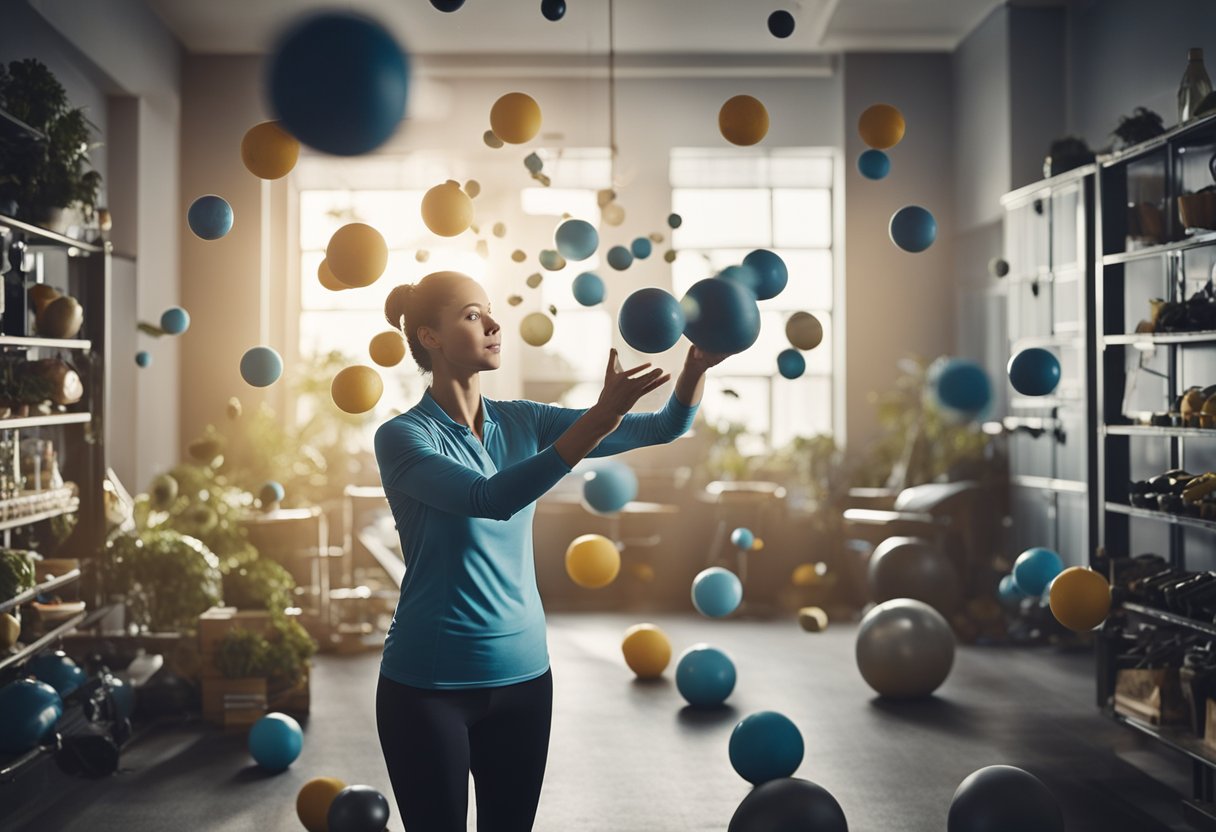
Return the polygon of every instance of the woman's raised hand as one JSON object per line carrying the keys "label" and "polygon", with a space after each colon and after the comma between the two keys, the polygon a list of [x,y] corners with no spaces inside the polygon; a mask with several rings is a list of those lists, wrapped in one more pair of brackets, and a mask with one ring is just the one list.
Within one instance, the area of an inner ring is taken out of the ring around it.
{"label": "woman's raised hand", "polygon": [[641,372],[651,365],[647,362],[629,369],[622,369],[615,349],[611,349],[605,376],[604,386],[596,405],[607,414],[619,419],[629,412],[641,397],[654,390],[670,380],[671,376],[660,368],[656,368],[644,373]]}

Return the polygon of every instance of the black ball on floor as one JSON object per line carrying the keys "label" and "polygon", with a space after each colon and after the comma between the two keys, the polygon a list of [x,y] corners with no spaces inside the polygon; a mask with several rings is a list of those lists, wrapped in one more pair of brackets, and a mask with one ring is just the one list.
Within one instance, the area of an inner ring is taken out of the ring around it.
{"label": "black ball on floor", "polygon": [[464,4],[465,0],[430,0],[433,7],[442,12],[449,13],[459,10]]}
{"label": "black ball on floor", "polygon": [[959,605],[961,593],[957,570],[947,556],[933,543],[922,538],[896,536],[885,539],[875,549],[869,561],[868,573],[871,592],[874,602],[879,603],[899,598],[909,598],[926,603],[945,616],[949,616]]}
{"label": "black ball on floor", "polygon": [[795,26],[795,22],[793,16],[788,11],[780,10],[772,13],[768,19],[768,27],[771,34],[778,38],[787,38],[793,33]]}
{"label": "black ball on floor", "polygon": [[846,818],[839,804],[829,792],[816,784],[797,778],[779,778],[765,783],[753,789],[738,806],[728,826],[728,832],[847,832],[848,828]]}
{"label": "black ball on floor", "polygon": [[948,832],[1025,832],[1030,829],[1039,832],[1064,832],[1065,826],[1062,811],[1053,794],[1038,778],[1022,769],[1005,765],[994,765],[977,770],[962,781],[955,793],[948,813]]}
{"label": "black ball on floor", "polygon": [[387,825],[390,817],[389,805],[384,795],[374,788],[366,785],[353,785],[343,789],[333,799],[327,817],[329,832],[382,832]]}
{"label": "black ball on floor", "polygon": [[542,0],[541,7],[542,14],[547,20],[555,22],[563,18],[566,12],[567,8],[565,0]]}

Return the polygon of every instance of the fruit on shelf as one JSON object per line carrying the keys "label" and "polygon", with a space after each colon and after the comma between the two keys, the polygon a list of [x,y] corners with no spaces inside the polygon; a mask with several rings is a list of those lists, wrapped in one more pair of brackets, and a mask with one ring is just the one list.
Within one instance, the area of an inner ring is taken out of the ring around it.
{"label": "fruit on shelf", "polygon": [[51,301],[35,319],[36,328],[39,334],[46,337],[67,339],[76,337],[83,324],[83,309],[75,298],[64,295]]}

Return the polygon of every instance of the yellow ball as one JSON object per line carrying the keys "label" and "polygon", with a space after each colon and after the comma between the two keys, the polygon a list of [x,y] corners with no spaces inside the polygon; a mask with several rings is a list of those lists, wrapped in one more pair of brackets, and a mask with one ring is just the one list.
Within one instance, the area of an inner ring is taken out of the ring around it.
{"label": "yellow ball", "polygon": [[818,577],[814,564],[805,563],[795,567],[792,573],[792,580],[795,585],[801,587],[810,586],[816,583]]}
{"label": "yellow ball", "polygon": [[399,331],[387,331],[378,334],[372,338],[369,347],[369,354],[373,361],[380,366],[389,367],[395,366],[405,357],[406,345],[403,337]]}
{"label": "yellow ball", "polygon": [[428,229],[439,236],[452,237],[460,234],[468,229],[473,220],[474,212],[472,201],[455,180],[450,180],[429,190],[422,199],[421,208],[422,218]]}
{"label": "yellow ball", "polygon": [[613,226],[619,226],[624,222],[625,216],[625,209],[617,203],[613,202],[603,207],[601,213],[602,220],[607,224]]}
{"label": "yellow ball", "polygon": [[278,122],[269,121],[258,124],[245,133],[241,143],[241,157],[244,164],[251,173],[260,178],[270,180],[278,179],[289,173],[297,163],[300,150],[300,143],[280,127]]}
{"label": "yellow ball", "polygon": [[865,110],[859,118],[858,131],[863,142],[871,148],[885,149],[895,146],[903,138],[906,126],[902,114],[896,107],[886,104],[875,104]]}
{"label": "yellow ball", "polygon": [[670,661],[672,654],[672,646],[667,636],[655,625],[648,623],[640,623],[628,628],[621,646],[626,663],[639,679],[651,679],[660,677]]}
{"label": "yellow ball", "polygon": [[722,136],[734,145],[747,146],[756,144],[764,138],[769,128],[769,118],[766,108],[758,99],[748,95],[739,95],[726,100],[719,112],[719,125]]}
{"label": "yellow ball", "polygon": [[300,790],[297,797],[296,808],[299,819],[308,832],[328,832],[328,812],[334,799],[347,785],[342,780],[326,777],[320,777],[309,780]]}
{"label": "yellow ball", "polygon": [[822,325],[812,314],[805,312],[796,312],[787,320],[785,330],[787,338],[791,345],[801,350],[810,350],[821,344],[823,337],[823,330]]}
{"label": "yellow ball", "polygon": [[754,551],[761,551],[764,547],[764,542],[761,538],[757,537],[753,541],[751,548]]}
{"label": "yellow ball", "polygon": [[383,392],[383,383],[378,374],[373,368],[362,365],[353,365],[338,372],[331,384],[331,396],[335,404],[343,411],[353,414],[363,413],[372,409],[379,400]]}
{"label": "yellow ball", "polygon": [[337,280],[330,269],[326,260],[322,260],[318,267],[317,273],[319,281],[324,288],[331,291],[340,291],[353,288]]}
{"label": "yellow ball", "polygon": [[596,534],[588,534],[576,538],[568,547],[565,558],[566,570],[571,579],[581,587],[594,589],[601,588],[611,583],[616,577],[620,569],[620,555],[614,543],[606,537]]}
{"label": "yellow ball", "polygon": [[1052,581],[1049,591],[1049,602],[1052,612],[1060,623],[1069,629],[1080,632],[1091,630],[1102,623],[1108,615],[1111,603],[1110,585],[1100,573],[1085,567],[1070,567],[1062,572]]}
{"label": "yellow ball", "polygon": [[528,345],[539,347],[547,343],[552,337],[554,330],[553,321],[543,313],[535,312],[525,316],[520,325],[521,336]]}
{"label": "yellow ball", "polygon": [[542,121],[541,111],[536,101],[525,93],[513,92],[504,95],[497,100],[491,108],[490,121],[493,134],[506,143],[517,144],[526,143],[536,136],[541,127]]}
{"label": "yellow ball", "polygon": [[363,223],[350,223],[337,230],[329,242],[326,252],[326,261],[333,276],[348,287],[363,287],[371,285],[382,275],[387,265],[388,253],[387,245],[382,235],[374,228]]}
{"label": "yellow ball", "polygon": [[471,198],[475,198],[480,194],[481,188],[480,184],[477,180],[471,179],[465,183],[464,189],[467,195]]}

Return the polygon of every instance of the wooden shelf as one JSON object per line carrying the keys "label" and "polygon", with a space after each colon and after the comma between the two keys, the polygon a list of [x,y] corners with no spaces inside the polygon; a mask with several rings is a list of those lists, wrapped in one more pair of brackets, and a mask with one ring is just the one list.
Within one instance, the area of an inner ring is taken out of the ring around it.
{"label": "wooden shelf", "polygon": [[0,612],[4,612],[36,598],[39,594],[53,590],[78,580],[81,574],[80,569],[73,569],[68,572],[37,585],[5,601],[0,602]]}
{"label": "wooden shelf", "polygon": [[1168,333],[1141,333],[1113,334],[1103,336],[1103,344],[1109,346],[1119,346],[1128,345],[1142,348],[1162,344],[1216,343],[1216,331],[1204,331],[1202,332]]}
{"label": "wooden shelf", "polygon": [[1136,603],[1125,602],[1121,605],[1121,609],[1135,614],[1185,627],[1210,636],[1216,637],[1216,623],[1206,622]]}
{"label": "wooden shelf", "polygon": [[83,339],[66,339],[31,337],[0,335],[0,347],[8,346],[21,347],[43,347],[88,350],[92,350],[92,341]]}
{"label": "wooden shelf", "polygon": [[1164,426],[1126,425],[1106,425],[1103,430],[1107,435],[1192,438],[1216,439],[1216,429],[1208,428],[1191,428]]}
{"label": "wooden shelf", "polygon": [[105,251],[105,247],[75,239],[59,233],[4,215],[0,215],[0,227],[7,227],[13,231],[20,232],[38,239],[26,241],[31,245],[38,246],[50,245],[77,249],[82,252],[97,253]]}
{"label": "wooden shelf", "polygon": [[1106,502],[1105,506],[1107,511],[1134,517],[1154,520],[1170,524],[1212,531],[1216,531],[1216,521],[1171,514],[1166,512],[1150,510],[1112,502]]}
{"label": "wooden shelf", "polygon": [[1157,256],[1165,254],[1216,245],[1216,231],[1205,231],[1185,239],[1149,246],[1131,251],[1108,254],[1102,257],[1102,266],[1116,265]]}
{"label": "wooden shelf", "polygon": [[75,513],[80,505],[78,500],[67,507],[49,510],[6,520],[0,520],[0,531],[17,528],[64,515]]}
{"label": "wooden shelf", "polygon": [[88,423],[92,420],[92,414],[87,412],[72,412],[74,413],[52,414],[44,416],[26,417],[17,417],[0,419],[0,430],[9,429],[17,429]]}

